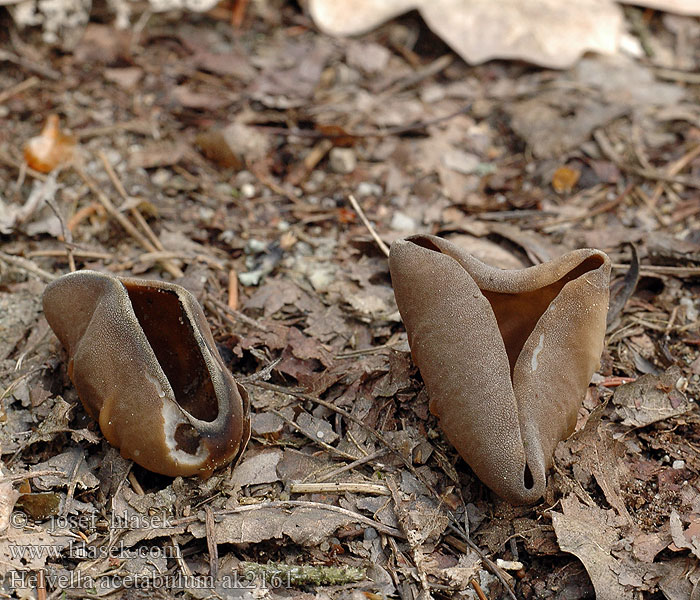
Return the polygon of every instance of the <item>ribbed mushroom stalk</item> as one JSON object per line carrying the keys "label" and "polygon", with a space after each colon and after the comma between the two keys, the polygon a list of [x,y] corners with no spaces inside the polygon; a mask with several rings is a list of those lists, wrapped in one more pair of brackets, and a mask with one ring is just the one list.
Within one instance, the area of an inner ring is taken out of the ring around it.
{"label": "ribbed mushroom stalk", "polygon": [[575,250],[552,261],[521,270],[502,270],[486,265],[448,241],[434,236],[418,235],[391,244],[390,268],[397,304],[407,331],[413,359],[419,368],[429,394],[431,412],[439,418],[443,432],[480,479],[497,494],[513,504],[533,503],[544,494],[547,470],[551,465],[556,444],[570,435],[575,426],[577,413],[602,352],[608,303],[610,263],[606,254],[594,249]]}

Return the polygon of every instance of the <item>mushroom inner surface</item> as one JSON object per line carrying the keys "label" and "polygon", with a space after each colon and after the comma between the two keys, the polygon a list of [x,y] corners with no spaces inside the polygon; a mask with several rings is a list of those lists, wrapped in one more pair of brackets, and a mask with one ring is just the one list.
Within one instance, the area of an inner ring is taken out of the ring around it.
{"label": "mushroom inner surface", "polygon": [[[587,258],[557,281],[533,291],[514,294],[494,292],[481,290],[483,294],[492,306],[502,338],[504,342],[510,366],[510,375],[512,380],[514,367],[524,345],[541,317],[566,283],[600,267],[604,263],[604,259],[599,255],[594,255]],[[439,253],[445,253],[429,239],[420,238],[411,241],[417,245]]]}
{"label": "mushroom inner surface", "polygon": [[[191,324],[176,293],[172,291],[152,287],[124,284],[136,316],[174,393],[176,402],[193,416],[204,421],[213,421],[218,413],[218,404],[210,375],[200,349],[195,339]],[[188,447],[187,436],[183,430],[179,444]]]}
{"label": "mushroom inner surface", "polygon": [[566,284],[584,274],[600,267],[604,262],[602,257],[597,254],[586,259],[558,280],[548,285],[536,290],[514,294],[501,293],[482,290],[483,294],[492,306],[502,338],[504,342],[510,366],[511,380],[516,361],[521,352],[524,345],[541,317]]}

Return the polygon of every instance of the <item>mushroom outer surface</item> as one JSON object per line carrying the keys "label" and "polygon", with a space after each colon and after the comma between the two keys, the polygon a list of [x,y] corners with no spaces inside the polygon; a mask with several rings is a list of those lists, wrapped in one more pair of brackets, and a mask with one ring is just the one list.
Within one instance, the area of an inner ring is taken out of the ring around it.
{"label": "mushroom outer surface", "polygon": [[235,381],[220,357],[203,312],[193,295],[181,286],[165,282],[119,277],[86,270],[64,275],[48,285],[42,297],[46,319],[69,354],[68,373],[87,412],[97,420],[106,439],[125,457],[154,472],[170,476],[209,475],[217,468],[239,458],[250,436],[249,400],[245,389]]}
{"label": "mushroom outer surface", "polygon": [[610,262],[604,252],[588,249],[573,251],[547,263],[520,270],[502,270],[485,265],[447,240],[425,234],[393,242],[390,255],[390,269],[398,308],[406,328],[413,359],[420,370],[429,395],[431,412],[436,415],[446,436],[486,486],[514,505],[534,503],[544,494],[547,468],[551,467],[556,444],[570,435],[575,426],[577,413],[602,352],[607,311]]}

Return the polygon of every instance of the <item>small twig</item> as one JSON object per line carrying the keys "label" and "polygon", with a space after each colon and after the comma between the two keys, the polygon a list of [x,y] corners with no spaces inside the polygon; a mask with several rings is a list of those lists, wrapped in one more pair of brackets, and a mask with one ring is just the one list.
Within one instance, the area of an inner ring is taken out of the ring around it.
{"label": "small twig", "polygon": [[[125,203],[129,203],[131,199],[117,175],[107,157],[103,151],[99,150],[97,154],[103,164],[103,166],[109,177],[113,185]],[[166,251],[159,239],[155,234],[139,210],[136,206],[131,206],[129,210],[131,214],[156,249],[162,251]]]}
{"label": "small twig", "polygon": [[[20,66],[26,71],[32,71],[54,81],[59,81],[61,78],[61,73],[47,66],[48,61],[38,62],[33,61],[18,54],[13,53],[6,50],[0,50],[0,61],[8,61]],[[13,42],[19,37],[17,33],[12,32]]]}
{"label": "small twig", "polygon": [[475,591],[479,599],[480,600],[488,600],[488,599],[484,593],[478,582],[475,578],[471,578],[469,583],[471,584]]}
{"label": "small twig", "polygon": [[617,289],[617,293],[610,298],[608,313],[606,319],[607,328],[609,332],[614,322],[615,322],[635,290],[639,279],[639,271],[640,267],[636,247],[632,242],[627,242],[631,249],[631,261],[629,269],[624,277],[621,287]]}
{"label": "small twig", "polygon": [[261,184],[268,188],[273,192],[287,199],[292,203],[296,205],[304,205],[303,201],[292,192],[274,181],[264,170],[261,166],[252,164],[249,168],[250,171]]}
{"label": "small twig", "polygon": [[653,71],[659,78],[671,81],[681,82],[689,84],[700,85],[700,73],[688,71],[677,70],[665,68],[657,68]]}
{"label": "small twig", "polygon": [[351,193],[348,198],[352,206],[359,216],[363,223],[378,246],[388,259],[389,256],[389,249],[385,243],[381,239],[372,225],[367,218],[364,212],[354,196]]}
{"label": "small twig", "polygon": [[317,478],[317,482],[321,483],[329,480],[341,474],[375,460],[387,454],[388,450],[383,448],[371,454],[360,458],[333,471]]}
{"label": "small twig", "polygon": [[205,525],[210,567],[210,574],[214,581],[216,582],[218,578],[218,549],[216,541],[214,517],[211,507],[207,504],[205,507]]}
{"label": "small twig", "polygon": [[132,488],[137,495],[143,496],[146,494],[136,477],[132,470],[128,474],[128,479],[132,486]]}
{"label": "small twig", "polygon": [[384,350],[388,349],[392,349],[398,344],[394,343],[389,343],[369,348],[355,350],[336,355],[334,359],[339,360],[372,354]]}
{"label": "small twig", "polygon": [[228,274],[228,297],[227,306],[232,310],[237,310],[238,308],[239,297],[238,290],[238,282],[236,270],[231,268]]}
{"label": "small twig", "polygon": [[0,162],[6,165],[17,169],[21,171],[24,169],[25,174],[41,181],[45,181],[48,179],[47,175],[28,167],[24,161],[18,161],[5,152],[0,151]]}
{"label": "small twig", "polygon": [[57,276],[42,269],[35,265],[32,261],[25,258],[4,253],[5,252],[0,251],[0,260],[12,266],[33,274],[47,282],[50,282],[57,278]]}
{"label": "small twig", "polygon": [[605,156],[623,170],[653,181],[659,181],[669,183],[674,183],[697,189],[700,189],[700,179],[675,175],[675,176],[660,172],[654,169],[648,169],[626,164],[622,158],[617,153],[601,129],[594,131],[593,136]]}
{"label": "small twig", "polygon": [[170,538],[175,554],[176,561],[186,579],[187,578],[192,576],[192,572],[190,568],[182,556],[182,552],[177,541],[175,536],[171,536]]}
{"label": "small twig", "polygon": [[552,226],[568,223],[573,223],[585,220],[591,217],[610,211],[615,208],[628,196],[635,186],[633,183],[629,183],[616,197],[600,204],[580,215],[572,217],[565,217],[544,223],[542,227],[546,232]]}
{"label": "small twig", "polygon": [[[645,275],[663,275],[674,276],[679,278],[688,277],[700,276],[700,267],[677,267],[657,265],[640,265],[640,274]],[[621,270],[629,270],[630,265],[618,263],[613,263],[611,268]]]}
{"label": "small twig", "polygon": [[423,553],[420,547],[420,540],[416,534],[411,528],[407,512],[400,497],[398,487],[393,477],[391,476],[387,478],[387,486],[393,501],[395,514],[400,525],[404,531],[413,556],[413,560],[416,567],[419,580],[423,591],[420,597],[432,600],[432,596],[430,592],[430,588],[425,570],[422,565],[423,559],[422,557]]}
{"label": "small twig", "polygon": [[37,582],[37,600],[46,600],[47,596],[46,589],[46,582],[45,573],[44,569],[39,569],[38,573]]}
{"label": "small twig", "polygon": [[72,244],[72,234],[70,229],[66,227],[63,217],[54,202],[52,198],[46,198],[46,202],[58,219],[61,227],[64,246],[68,261],[69,269],[72,273],[76,271],[76,267]]}
{"label": "small twig", "polygon": [[392,494],[386,485],[360,482],[356,483],[350,482],[320,483],[305,483],[293,482],[290,487],[290,492],[294,494],[303,494],[326,493],[338,494],[347,492],[371,495],[382,495],[387,496]]}
{"label": "small twig", "polygon": [[251,318],[239,311],[231,309],[229,306],[216,298],[210,297],[209,301],[205,302],[205,305],[210,304],[209,308],[212,312],[216,312],[211,306],[212,305],[224,312],[224,317],[229,317],[229,320],[237,320],[249,326],[264,332],[269,332],[268,328],[257,321]]}
{"label": "small twig", "polygon": [[413,73],[390,84],[388,88],[377,95],[377,102],[382,101],[388,96],[393,95],[416,85],[422,81],[439,73],[451,65],[455,58],[455,55],[450,53],[440,57],[431,63],[417,70]]}
{"label": "small twig", "polygon": [[84,458],[83,453],[78,453],[71,473],[62,516],[69,514],[78,481],[78,472]]}
{"label": "small twig", "polygon": [[279,417],[294,429],[313,442],[319,445],[332,454],[335,454],[349,460],[354,460],[357,458],[350,454],[340,450],[315,437],[310,433],[305,430],[295,422],[286,416],[278,410],[272,409],[271,412]]}
{"label": "small twig", "polygon": [[443,123],[469,111],[471,103],[451,113],[430,119],[424,120],[380,130],[349,132],[326,131],[315,129],[301,129],[297,127],[287,128],[283,127],[269,126],[262,124],[252,124],[252,126],[271,134],[284,136],[317,139],[326,139],[330,140],[352,138],[356,139],[369,138],[385,138],[421,130],[431,126]]}
{"label": "small twig", "polygon": [[35,477],[55,476],[60,477],[67,477],[66,473],[62,471],[48,470],[39,470],[37,471],[0,476],[0,480],[6,480],[15,481],[29,479]]}
{"label": "small twig", "polygon": [[[84,170],[80,165],[74,163],[73,168],[94,194],[110,216],[116,220],[143,248],[149,252],[158,252],[157,248],[117,209],[105,193],[99,188],[95,182]],[[173,277],[178,278],[183,276],[182,271],[174,265],[168,261],[161,262],[163,268],[170,273]]]}
{"label": "small twig", "polygon": [[250,375],[243,377],[238,377],[238,381],[243,384],[256,381],[266,381],[270,378],[272,370],[283,360],[282,355],[267,365],[263,368],[255,372]]}
{"label": "small twig", "polygon": [[39,78],[35,76],[32,76],[19,83],[7,89],[0,93],[0,104],[4,103],[8,99],[17,94],[21,93],[30,89],[36,85],[40,82]]}
{"label": "small twig", "polygon": [[[81,259],[98,260],[103,260],[108,261],[114,258],[112,254],[104,252],[86,250],[82,250],[74,247],[71,248],[73,256]],[[27,253],[27,258],[42,257],[53,257],[57,258],[65,256],[66,253],[62,250],[35,250]]]}

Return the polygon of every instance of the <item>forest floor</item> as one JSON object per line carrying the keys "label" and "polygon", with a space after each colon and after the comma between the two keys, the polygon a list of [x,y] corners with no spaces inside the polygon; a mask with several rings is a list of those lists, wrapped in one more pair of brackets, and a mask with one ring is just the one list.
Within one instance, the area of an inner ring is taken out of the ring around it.
{"label": "forest floor", "polygon": [[[321,35],[297,5],[279,1],[252,4],[241,27],[232,27],[226,9],[177,17],[153,16],[140,31],[118,31],[94,18],[78,45],[68,52],[52,49],[0,13],[0,293],[0,443],[3,465],[0,486],[0,572],[7,597],[68,598],[413,598],[638,599],[687,600],[700,594],[700,419],[697,406],[700,378],[700,42],[698,21],[640,11],[648,56],[585,57],[566,72],[501,61],[469,67],[427,29],[415,12],[395,20],[358,39],[334,39]],[[600,248],[612,257],[611,314],[601,365],[582,403],[576,433],[558,446],[545,497],[536,506],[511,507],[480,483],[442,434],[409,351],[392,290],[387,259],[349,201],[352,193],[384,243],[415,233],[441,234],[491,265],[521,269],[580,247]],[[226,365],[251,392],[253,436],[238,468],[223,468],[207,480],[157,476],[120,457],[88,417],[68,376],[66,355],[41,313],[41,293],[47,283],[68,271],[71,259],[77,268],[176,281],[200,299]],[[50,113],[79,141],[74,165],[45,174],[23,167],[22,146],[40,131]]]}

